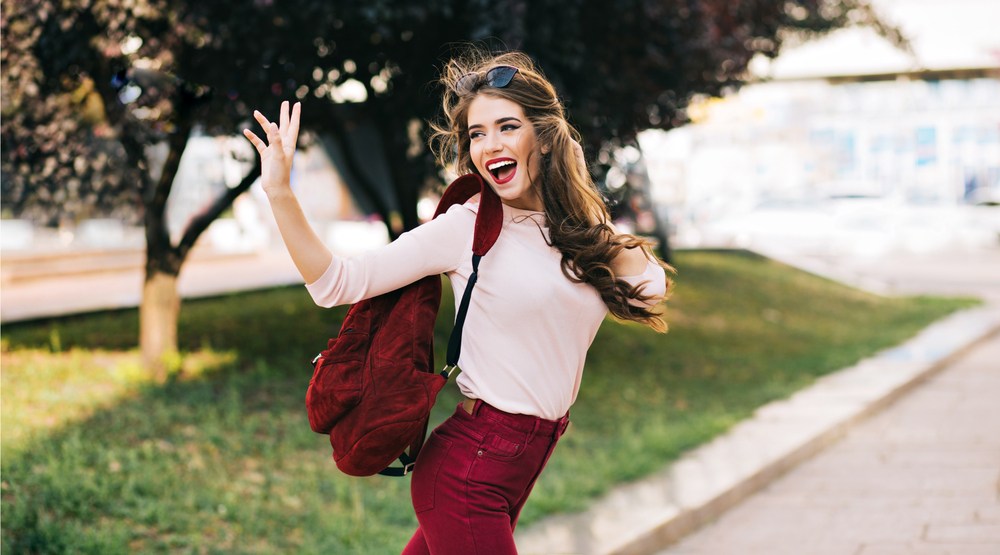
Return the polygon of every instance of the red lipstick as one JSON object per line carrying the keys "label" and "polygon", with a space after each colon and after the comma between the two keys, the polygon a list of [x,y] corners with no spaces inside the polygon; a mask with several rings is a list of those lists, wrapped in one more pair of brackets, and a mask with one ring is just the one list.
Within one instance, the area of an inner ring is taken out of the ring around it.
{"label": "red lipstick", "polygon": [[[486,169],[491,175],[495,183],[499,185],[504,184],[512,180],[516,173],[517,161],[508,157],[502,157],[489,160],[485,163]],[[506,173],[505,177],[500,177],[500,173]]]}

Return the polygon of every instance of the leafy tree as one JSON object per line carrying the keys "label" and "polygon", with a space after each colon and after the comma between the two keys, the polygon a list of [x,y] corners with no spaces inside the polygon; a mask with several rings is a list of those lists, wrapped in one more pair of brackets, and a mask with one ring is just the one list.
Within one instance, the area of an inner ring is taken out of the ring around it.
{"label": "leafy tree", "polygon": [[[260,168],[251,160],[239,185],[225,191],[189,221],[177,240],[172,241],[165,211],[179,163],[192,132],[233,135],[255,107],[275,107],[280,99],[296,94],[318,104],[320,99],[304,94],[318,86],[314,73],[328,53],[309,37],[323,37],[343,22],[344,13],[315,2],[243,2],[241,6],[230,3],[145,0],[39,1],[3,3],[3,53],[4,81],[3,126],[3,188],[5,205],[41,220],[84,214],[95,204],[133,213],[144,223],[147,250],[143,299],[140,309],[140,339],[146,364],[163,374],[163,354],[175,350],[179,300],[175,283],[180,267],[203,230],[255,181]],[[154,144],[167,148],[161,165],[150,154]]]}
{"label": "leafy tree", "polygon": [[[303,128],[335,153],[342,173],[365,205],[382,215],[394,234],[417,225],[416,201],[423,188],[440,180],[425,144],[426,121],[438,115],[437,70],[457,43],[470,40],[524,50],[535,57],[564,96],[572,121],[580,128],[599,177],[609,168],[611,148],[636,144],[636,133],[649,128],[667,129],[684,122],[684,109],[694,94],[716,94],[740,84],[753,54],[775,55],[787,39],[856,23],[873,25],[893,39],[895,31],[879,22],[864,0],[548,0],[434,0],[418,3],[395,0],[340,1],[282,0],[196,1],[192,0],[3,0],[3,68],[2,141],[3,203],[10,210],[48,223],[98,210],[142,219],[147,245],[140,337],[145,361],[161,369],[162,354],[176,349],[177,273],[198,237],[257,177],[258,163],[248,160],[245,178],[198,213],[172,242],[164,214],[181,156],[193,132],[228,136],[251,123],[251,109],[274,110],[282,98],[303,101]],[[149,153],[154,144],[167,148],[165,161],[160,168]],[[344,98],[349,85],[359,93],[352,99]]]}

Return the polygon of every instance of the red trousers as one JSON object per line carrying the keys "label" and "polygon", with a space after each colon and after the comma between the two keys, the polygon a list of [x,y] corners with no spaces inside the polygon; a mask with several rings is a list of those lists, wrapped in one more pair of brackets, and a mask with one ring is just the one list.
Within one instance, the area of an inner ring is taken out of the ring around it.
{"label": "red trousers", "polygon": [[454,555],[516,554],[513,532],[520,512],[533,486],[569,422],[569,414],[555,422],[532,416],[509,414],[478,400],[471,415],[460,404],[452,416],[433,431],[420,451],[412,476],[411,495],[419,526],[402,555]]}

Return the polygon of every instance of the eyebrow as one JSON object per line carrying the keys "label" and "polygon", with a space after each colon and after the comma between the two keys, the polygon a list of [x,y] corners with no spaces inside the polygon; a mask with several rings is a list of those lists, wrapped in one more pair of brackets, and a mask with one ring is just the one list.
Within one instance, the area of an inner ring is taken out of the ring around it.
{"label": "eyebrow", "polygon": [[[518,123],[523,123],[518,118],[511,116],[505,117],[495,120],[494,124],[498,125],[510,121],[514,121]],[[468,127],[468,130],[485,127],[481,124],[475,124]]]}

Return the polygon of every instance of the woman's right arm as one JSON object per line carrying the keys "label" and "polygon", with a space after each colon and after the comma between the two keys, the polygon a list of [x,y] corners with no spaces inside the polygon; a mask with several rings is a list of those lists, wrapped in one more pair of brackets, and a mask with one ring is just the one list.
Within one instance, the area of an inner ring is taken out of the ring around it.
{"label": "woman's right arm", "polygon": [[447,272],[458,268],[466,253],[471,255],[471,242],[476,214],[464,206],[453,206],[446,213],[402,235],[388,245],[349,257],[335,256],[326,271],[314,282],[308,282],[306,287],[316,304],[326,307],[353,303],[400,288],[423,277]]}
{"label": "woman's right arm", "polygon": [[262,166],[261,180],[283,240],[314,301],[321,306],[348,304],[396,289],[425,276],[446,272],[456,268],[464,252],[468,251],[475,215],[471,210],[456,205],[444,215],[403,235],[391,244],[360,255],[346,258],[334,256],[311,227],[290,187],[290,172],[299,128],[300,104],[296,103],[289,115],[289,104],[282,102],[278,124],[270,122],[256,110],[253,115],[266,132],[267,143],[248,130],[243,132],[260,153]]}
{"label": "woman's right arm", "polygon": [[262,186],[268,198],[279,232],[296,267],[307,284],[319,279],[331,264],[333,255],[312,228],[290,186],[290,173],[298,136],[301,107],[300,103],[296,103],[289,114],[289,102],[281,103],[279,123],[270,122],[257,110],[253,115],[266,133],[266,143],[247,128],[244,133],[260,154]]}

